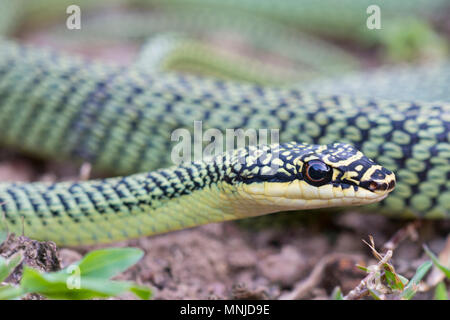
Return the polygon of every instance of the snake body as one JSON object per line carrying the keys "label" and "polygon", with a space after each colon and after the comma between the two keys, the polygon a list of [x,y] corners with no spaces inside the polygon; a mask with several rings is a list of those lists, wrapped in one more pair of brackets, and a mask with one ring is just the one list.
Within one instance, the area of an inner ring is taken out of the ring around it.
{"label": "snake body", "polygon": [[[0,139],[4,144],[41,157],[90,162],[94,167],[126,177],[81,182],[45,183],[0,183],[0,201],[6,224],[0,226],[20,233],[23,218],[25,234],[38,239],[50,239],[62,244],[80,244],[113,241],[169,231],[209,222],[235,219],[278,211],[373,203],[361,208],[401,217],[450,218],[450,105],[443,99],[418,100],[414,98],[383,100],[383,94],[364,95],[339,89],[340,94],[315,93],[321,86],[311,87],[313,91],[303,91],[297,86],[271,87],[147,69],[141,65],[122,66],[90,61],[53,51],[2,40],[0,46]],[[280,129],[280,142],[297,141],[303,142],[269,146],[284,150],[280,168],[269,180],[261,170],[265,164],[258,162],[247,148],[215,158],[212,162],[195,162],[156,171],[172,164],[170,132],[183,127],[194,134],[193,123],[201,119],[204,130],[214,128],[224,132],[228,128],[257,129]],[[306,182],[303,167],[316,158],[336,172],[325,185],[319,186]],[[250,159],[243,168],[235,166],[235,160]],[[385,167],[395,172],[398,184],[392,192],[394,176]],[[289,10],[281,10],[281,16],[290,21]],[[345,201],[344,189],[354,193]],[[272,12],[272,6],[265,6],[264,13]],[[320,205],[313,200],[327,200]],[[320,199],[320,190],[327,189]]]}

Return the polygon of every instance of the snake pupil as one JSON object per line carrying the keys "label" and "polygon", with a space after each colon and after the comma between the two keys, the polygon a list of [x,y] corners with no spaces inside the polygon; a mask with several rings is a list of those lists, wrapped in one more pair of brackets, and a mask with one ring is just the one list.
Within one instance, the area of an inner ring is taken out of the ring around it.
{"label": "snake pupil", "polygon": [[322,185],[331,181],[332,170],[329,166],[321,161],[317,160],[312,160],[306,164],[305,169],[304,176],[308,182],[314,185]]}

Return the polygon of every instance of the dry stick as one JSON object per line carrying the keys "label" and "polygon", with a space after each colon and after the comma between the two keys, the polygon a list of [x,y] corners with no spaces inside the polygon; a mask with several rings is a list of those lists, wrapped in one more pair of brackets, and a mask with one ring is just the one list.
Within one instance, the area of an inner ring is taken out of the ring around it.
{"label": "dry stick", "polygon": [[298,283],[292,291],[280,296],[278,300],[297,300],[302,298],[321,281],[324,273],[325,268],[330,264],[342,259],[361,260],[362,258],[361,256],[352,254],[336,253],[332,253],[322,258],[314,268],[310,275],[304,280]]}
{"label": "dry stick", "polygon": [[349,294],[344,297],[344,300],[356,300],[368,294],[367,285],[373,280],[374,280],[377,275],[377,273],[381,271],[385,263],[386,264],[390,260],[393,254],[393,250],[388,250],[384,256],[377,264],[375,268],[361,281],[357,287],[349,292]]}
{"label": "dry stick", "polygon": [[[389,261],[393,254],[393,250],[404,240],[409,236],[415,235],[416,229],[421,225],[421,221],[414,221],[396,232],[392,238],[387,242],[384,245],[386,252],[384,256],[378,255],[379,262],[374,270],[365,277],[356,288],[351,291],[344,299],[351,300],[358,299],[369,294],[367,287],[367,283],[375,278],[377,269],[379,271],[381,266],[382,266]],[[361,259],[361,256],[346,254],[330,254],[321,259],[307,278],[296,285],[292,291],[279,297],[280,300],[293,300],[302,298],[322,280],[324,269],[330,264],[337,260],[347,258],[356,260]],[[369,244],[366,242],[373,252],[376,252],[374,246]],[[371,242],[373,243],[373,238],[371,238]]]}
{"label": "dry stick", "polygon": [[82,182],[83,181],[89,180],[90,176],[91,176],[92,166],[89,162],[84,162],[81,166],[79,172],[79,178]]}
{"label": "dry stick", "polygon": [[405,240],[408,236],[413,237],[417,237],[417,228],[421,226],[422,222],[418,220],[407,225],[396,232],[383,246],[385,253],[384,257],[380,256],[378,252],[374,248],[373,238],[371,236],[370,238],[372,245],[363,240],[372,250],[372,251],[380,260],[375,269],[366,276],[355,289],[354,289],[343,299],[351,300],[360,299],[360,298],[369,294],[369,290],[367,288],[368,281],[373,280],[375,276],[377,271],[381,271],[380,266],[382,266],[389,261],[393,254],[393,252],[398,246],[401,242]]}
{"label": "dry stick", "polygon": [[408,237],[415,238],[417,238],[417,230],[422,224],[421,220],[417,220],[415,221],[410,223],[396,232],[391,238],[388,242],[385,243],[383,247],[385,251],[390,250],[395,250],[398,245]]}

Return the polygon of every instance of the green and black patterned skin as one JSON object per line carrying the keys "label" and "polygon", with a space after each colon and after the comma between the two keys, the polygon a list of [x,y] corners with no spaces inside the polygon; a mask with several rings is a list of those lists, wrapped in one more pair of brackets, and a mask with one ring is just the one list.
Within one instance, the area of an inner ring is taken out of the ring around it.
{"label": "green and black patterned skin", "polygon": [[151,170],[171,165],[170,158],[171,143],[169,134],[180,127],[192,130],[194,120],[203,120],[203,129],[216,128],[223,130],[227,128],[280,129],[280,142],[293,140],[322,145],[338,141],[350,143],[376,162],[395,172],[398,183],[396,189],[386,200],[367,209],[398,216],[437,218],[448,218],[450,201],[449,181],[450,169],[450,105],[444,102],[394,101],[338,95],[322,95],[294,89],[272,88],[171,73],[145,72],[136,67],[119,67],[98,63],[89,63],[83,60],[53,52],[6,42],[1,42],[0,59],[0,136],[3,143],[44,157],[90,161],[94,166],[119,174],[126,174]]}
{"label": "green and black patterned skin", "polygon": [[[34,238],[50,240],[63,245],[88,244],[110,242],[166,232],[212,222],[217,222],[255,216],[279,211],[368,204],[384,199],[395,186],[395,177],[393,173],[370,160],[352,146],[340,143],[323,146],[301,144],[293,142],[279,145],[253,147],[237,149],[215,157],[208,161],[198,161],[152,172],[124,177],[79,182],[43,183],[0,183],[0,199],[5,220],[10,231],[19,232],[24,228],[26,235]],[[318,176],[317,166],[327,169],[322,178]]]}

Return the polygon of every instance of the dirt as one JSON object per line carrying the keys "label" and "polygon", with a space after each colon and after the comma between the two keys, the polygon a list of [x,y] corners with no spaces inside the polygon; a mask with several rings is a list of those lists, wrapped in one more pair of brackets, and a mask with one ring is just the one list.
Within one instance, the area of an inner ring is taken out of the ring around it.
{"label": "dirt", "polygon": [[59,270],[61,267],[56,245],[52,241],[42,242],[30,239],[24,236],[17,236],[11,233],[4,242],[0,243],[0,255],[5,258],[9,258],[18,253],[19,253],[23,256],[22,261],[18,267],[10,274],[6,280],[8,282],[16,284],[20,282],[23,266],[23,264],[44,272],[50,272]]}
{"label": "dirt", "polygon": [[[6,259],[11,258],[17,254],[22,256],[20,263],[9,275],[5,280],[6,283],[18,284],[22,278],[23,267],[26,265],[42,272],[50,272],[60,270],[61,267],[58,250],[55,244],[51,241],[45,242],[41,242],[30,239],[24,236],[17,236],[13,234],[9,234],[6,240],[0,243],[0,255]],[[41,300],[46,298],[36,293],[30,293],[25,295],[22,299],[27,300]]]}

